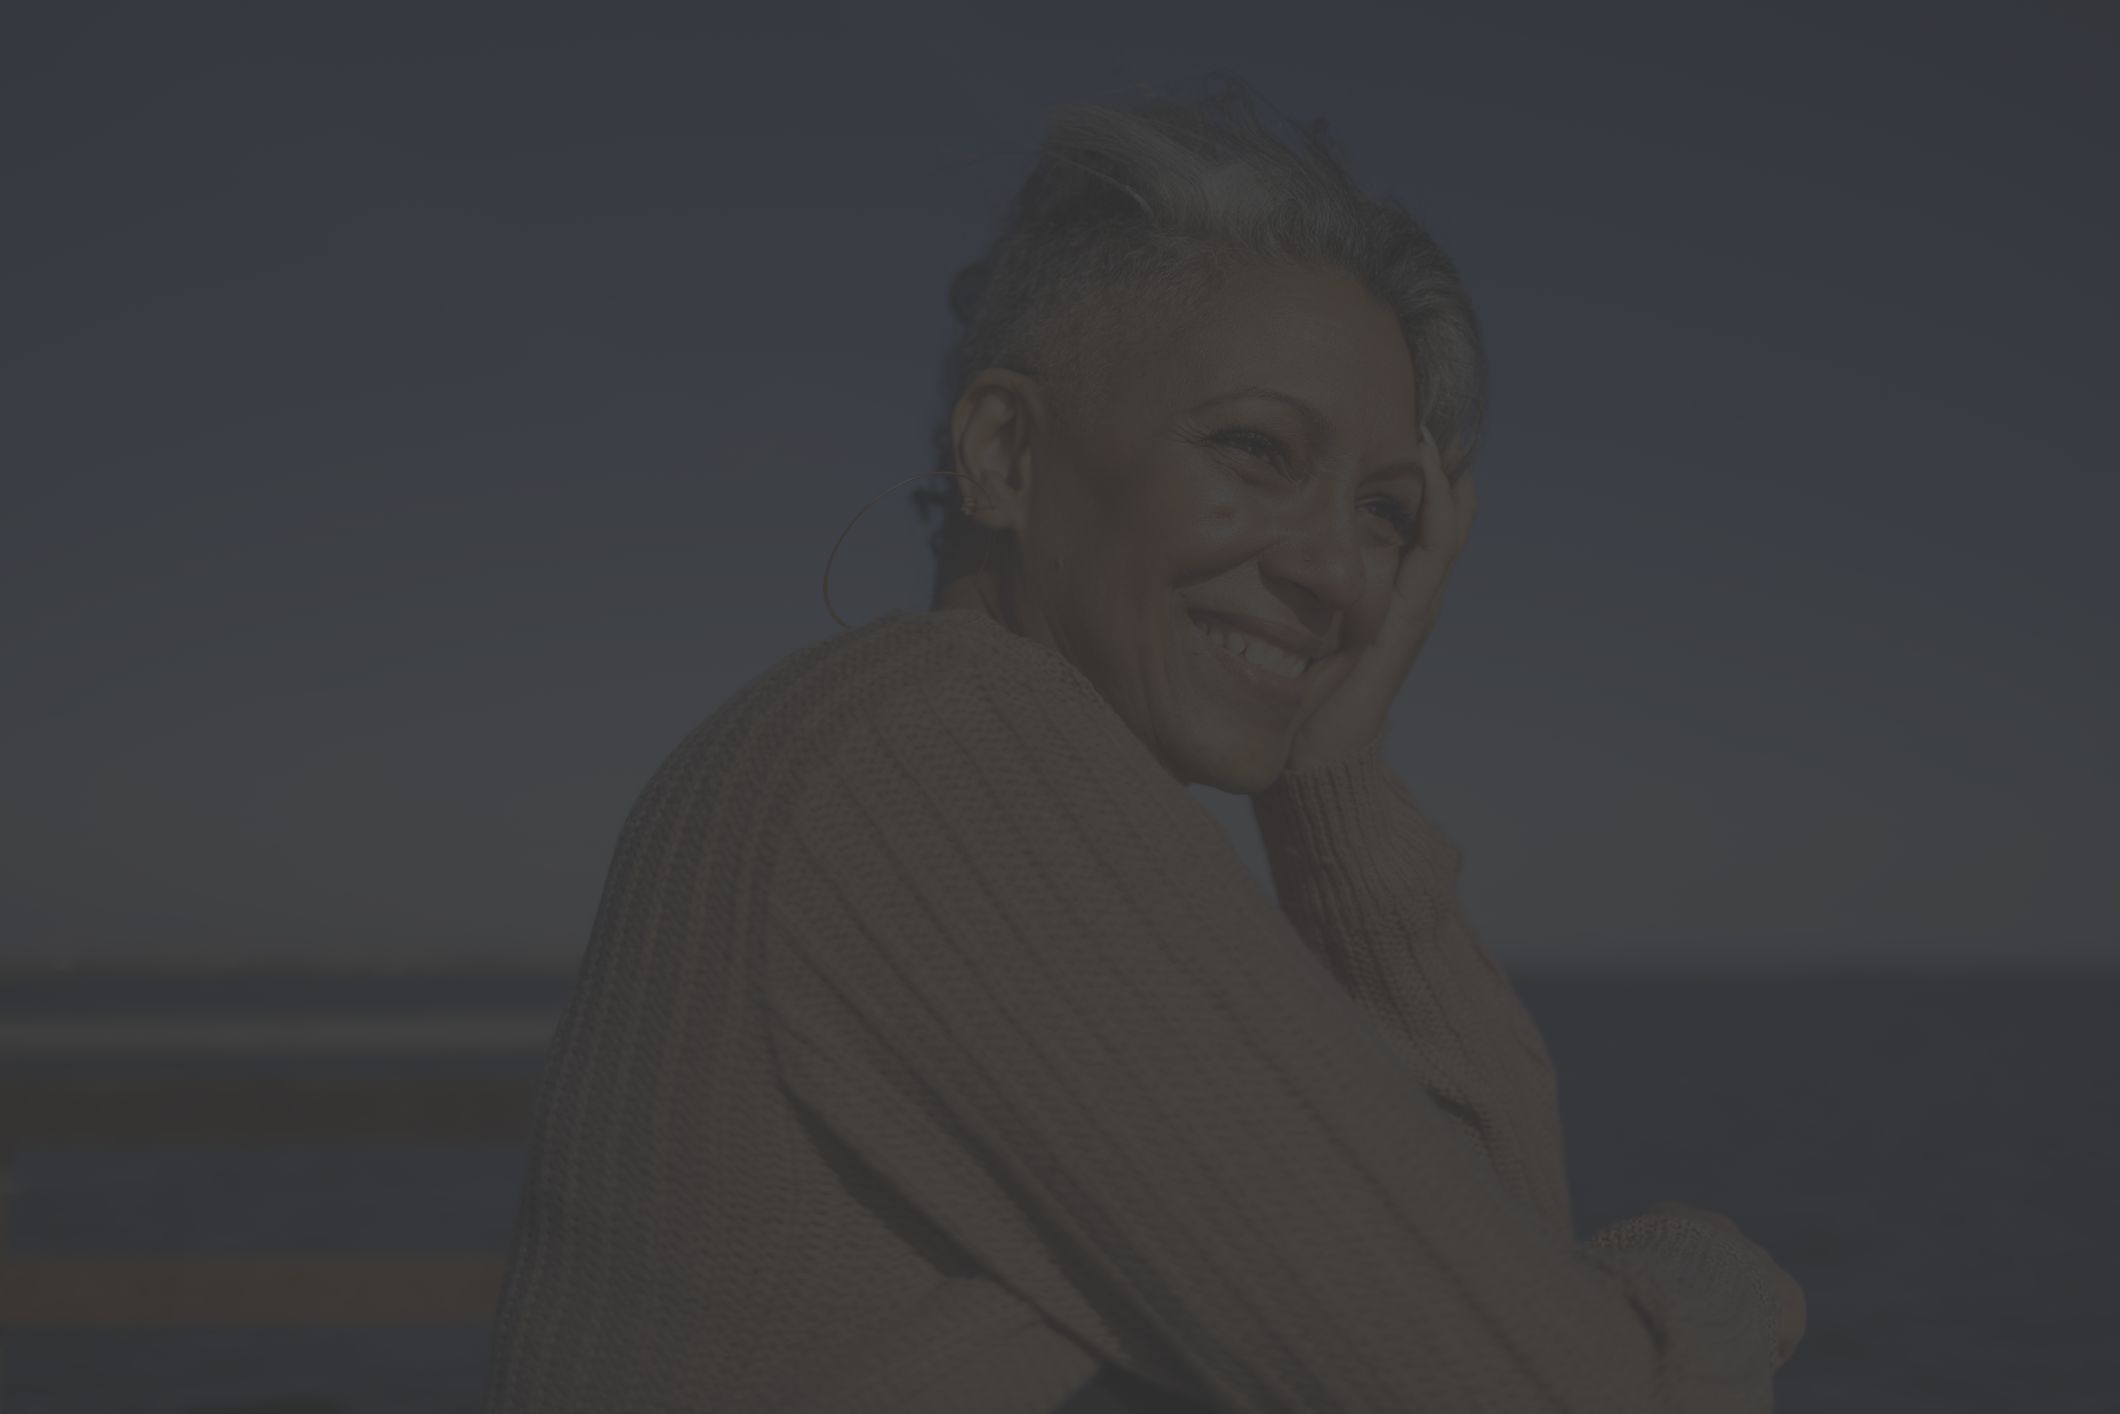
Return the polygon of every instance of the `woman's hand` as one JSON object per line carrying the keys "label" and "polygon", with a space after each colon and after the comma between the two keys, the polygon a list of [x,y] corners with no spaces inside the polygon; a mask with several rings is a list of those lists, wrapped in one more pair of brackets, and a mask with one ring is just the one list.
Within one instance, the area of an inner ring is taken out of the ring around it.
{"label": "woman's hand", "polygon": [[1291,771],[1339,763],[1357,754],[1385,732],[1390,707],[1432,629],[1441,608],[1445,581],[1468,537],[1477,508],[1477,493],[1469,473],[1453,489],[1442,471],[1440,450],[1424,429],[1423,490],[1417,539],[1401,556],[1389,604],[1376,637],[1368,643],[1342,649],[1315,669],[1328,675],[1320,704],[1298,729],[1283,769]]}
{"label": "woman's hand", "polygon": [[1778,1340],[1774,1365],[1777,1370],[1791,1358],[1800,1344],[1807,1327],[1807,1302],[1800,1286],[1772,1257],[1744,1234],[1734,1221],[1723,1215],[1670,1200],[1650,1204],[1647,1211],[1703,1220],[1739,1238],[1772,1269],[1779,1298]]}

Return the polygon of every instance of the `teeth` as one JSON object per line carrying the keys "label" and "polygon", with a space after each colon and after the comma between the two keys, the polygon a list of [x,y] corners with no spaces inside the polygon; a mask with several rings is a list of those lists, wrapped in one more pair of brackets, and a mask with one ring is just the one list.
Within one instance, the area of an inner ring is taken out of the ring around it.
{"label": "teeth", "polygon": [[1307,661],[1263,640],[1253,640],[1225,626],[1207,624],[1195,618],[1194,624],[1210,642],[1266,670],[1291,679],[1298,677],[1307,666]]}

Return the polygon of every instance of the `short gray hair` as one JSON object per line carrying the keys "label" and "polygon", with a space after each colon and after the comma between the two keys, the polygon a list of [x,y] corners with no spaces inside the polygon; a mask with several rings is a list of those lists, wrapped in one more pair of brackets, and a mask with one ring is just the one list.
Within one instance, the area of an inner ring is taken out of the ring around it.
{"label": "short gray hair", "polygon": [[[1320,119],[1300,129],[1301,149],[1283,143],[1258,117],[1250,84],[1228,77],[1203,99],[1184,101],[1150,95],[1126,109],[1080,103],[1053,111],[1031,172],[1003,211],[987,254],[958,271],[948,292],[960,332],[942,360],[943,413],[933,432],[937,471],[955,469],[953,412],[967,385],[984,368],[1008,368],[1043,379],[1060,418],[1093,408],[1115,354],[1173,332],[1236,267],[1260,263],[1343,269],[1395,312],[1412,357],[1421,424],[1435,439],[1453,481],[1475,462],[1484,435],[1488,365],[1475,313],[1452,261],[1394,198],[1373,198],[1357,188]],[[935,603],[948,584],[977,565],[996,535],[962,515],[962,482],[953,476],[942,489],[916,489],[910,498],[924,523],[941,507],[945,521],[928,536],[936,560]]]}

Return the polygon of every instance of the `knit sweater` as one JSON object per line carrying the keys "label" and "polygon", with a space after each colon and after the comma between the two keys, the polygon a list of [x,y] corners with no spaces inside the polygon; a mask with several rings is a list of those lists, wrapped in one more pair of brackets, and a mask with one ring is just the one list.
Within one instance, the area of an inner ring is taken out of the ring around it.
{"label": "knit sweater", "polygon": [[1455,891],[1461,856],[1373,745],[1353,760],[1287,773],[1251,801],[1278,899],[1268,899],[1219,826],[1064,656],[971,610],[894,614],[796,651],[755,678],[688,735],[647,783],[623,826],[571,1002],[554,1036],[491,1354],[487,1414],[1045,1414],[1109,1363],[1223,1411],[1759,1414],[1771,1410],[1777,1296],[1760,1253],[1710,1223],[1656,1214],[1574,1238],[1552,1064],[1538,1027],[1467,922]]}

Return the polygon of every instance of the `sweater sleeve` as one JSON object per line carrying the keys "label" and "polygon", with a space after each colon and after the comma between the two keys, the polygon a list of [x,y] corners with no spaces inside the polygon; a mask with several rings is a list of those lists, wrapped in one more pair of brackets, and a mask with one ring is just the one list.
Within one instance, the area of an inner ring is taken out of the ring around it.
{"label": "sweater sleeve", "polygon": [[1462,853],[1419,808],[1411,791],[1383,759],[1382,738],[1345,763],[1287,773],[1250,801],[1282,909],[1304,941],[1362,1009],[1377,1020],[1394,1043],[1412,1049],[1436,1101],[1470,1130],[1504,1184],[1538,1208],[1561,1234],[1574,1232],[1553,1063],[1539,1028],[1501,967],[1474,935],[1458,898]]}
{"label": "sweater sleeve", "polygon": [[1775,1293],[1739,1241],[1706,1224],[1664,1217],[1662,1245],[1647,1233],[1581,1248],[1499,1180],[1471,1134],[1441,1109],[1422,1051],[1393,1044],[1260,893],[1221,831],[1079,675],[974,655],[869,702],[814,760],[767,840],[762,998],[780,1080],[793,1102],[857,1166],[852,1170],[1088,1350],[1237,1414],[1316,1409],[1362,1414],[1420,1406],[1514,1414],[1757,1414],[1770,1409]]}

